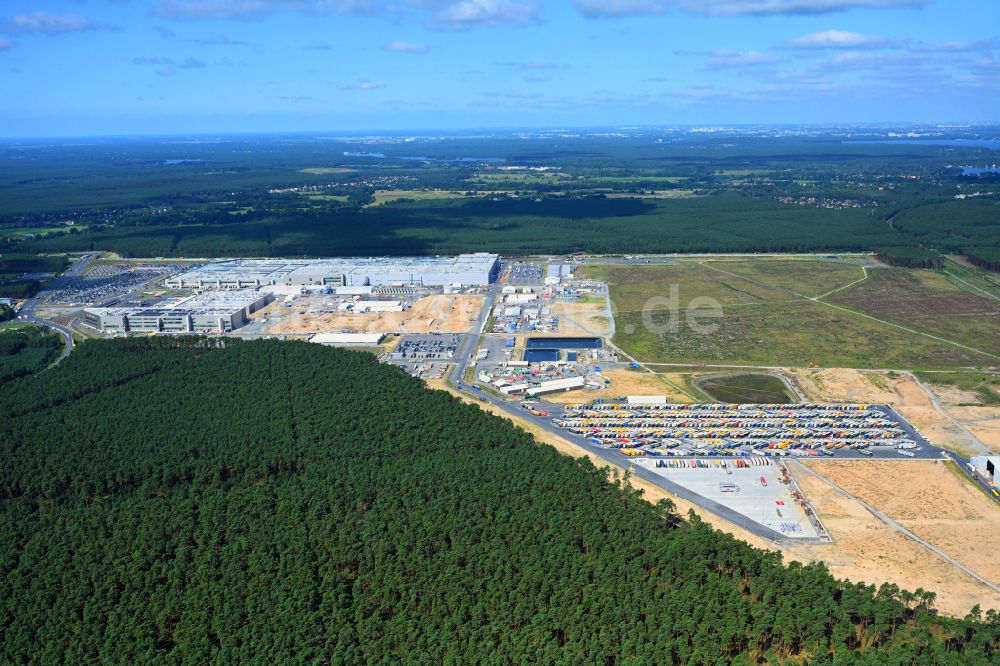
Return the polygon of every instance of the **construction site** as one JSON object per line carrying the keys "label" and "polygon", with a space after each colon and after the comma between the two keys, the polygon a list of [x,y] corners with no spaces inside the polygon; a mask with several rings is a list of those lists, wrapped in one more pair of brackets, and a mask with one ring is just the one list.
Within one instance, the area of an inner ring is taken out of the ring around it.
{"label": "construction site", "polygon": [[276,301],[252,315],[252,319],[257,320],[259,333],[266,335],[300,336],[328,332],[342,332],[396,334],[464,333],[472,327],[482,308],[484,295],[475,293],[445,293],[431,294],[418,292],[410,294],[387,297],[383,300],[374,300],[372,296],[356,296],[316,293],[298,294],[280,301]]}

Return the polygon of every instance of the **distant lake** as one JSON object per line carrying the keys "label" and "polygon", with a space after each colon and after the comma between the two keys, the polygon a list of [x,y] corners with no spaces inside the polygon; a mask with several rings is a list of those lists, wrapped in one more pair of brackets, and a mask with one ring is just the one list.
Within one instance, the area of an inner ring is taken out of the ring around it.
{"label": "distant lake", "polygon": [[206,164],[208,161],[201,159],[168,159],[163,162],[166,165],[195,164]]}
{"label": "distant lake", "polygon": [[871,144],[894,145],[913,145],[946,146],[977,148],[983,148],[1000,150],[1000,139],[887,139],[885,140],[866,140],[844,141],[841,143],[848,144]]}
{"label": "distant lake", "polygon": [[995,174],[1000,175],[1000,167],[992,166],[994,167],[962,167],[962,176],[977,176],[985,174]]}
{"label": "distant lake", "polygon": [[384,158],[386,154],[374,152],[350,152],[346,151],[342,154],[345,156],[352,157],[379,158]]}

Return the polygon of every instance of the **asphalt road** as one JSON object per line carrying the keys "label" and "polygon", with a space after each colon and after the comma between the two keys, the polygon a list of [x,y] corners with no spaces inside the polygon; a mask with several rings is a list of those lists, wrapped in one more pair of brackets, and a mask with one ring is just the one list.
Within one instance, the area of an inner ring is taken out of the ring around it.
{"label": "asphalt road", "polygon": [[47,288],[26,301],[18,312],[19,320],[48,327],[60,335],[65,343],[61,356],[48,367],[53,367],[69,356],[75,346],[72,332],[68,327],[37,316],[37,308],[51,293],[70,280],[84,274],[88,265],[97,255],[84,255],[75,261],[68,270],[54,280]]}
{"label": "asphalt road", "polygon": [[[500,287],[499,282],[491,286],[474,330],[467,337],[458,355],[450,377],[453,384],[466,394],[493,405],[517,419],[525,420],[578,446],[614,466],[631,471],[634,475],[732,522],[763,538],[776,542],[827,542],[821,539],[792,538],[750,520],[741,514],[689,490],[650,470],[632,465],[618,451],[599,446],[554,424],[552,420],[562,415],[562,406],[538,401],[538,409],[549,413],[548,417],[535,416],[516,404],[505,401],[486,391],[476,389],[462,379],[478,346],[487,319],[494,306]],[[921,447],[915,452],[914,459],[933,459],[952,458],[965,470],[966,459],[957,454],[933,445],[915,430],[910,423],[890,407],[878,407],[886,414],[899,422],[904,432]],[[876,454],[877,458],[897,460],[903,462],[911,459],[896,453],[887,451],[880,455]],[[863,460],[872,459],[855,453],[845,455],[838,452],[837,459],[851,458]]]}

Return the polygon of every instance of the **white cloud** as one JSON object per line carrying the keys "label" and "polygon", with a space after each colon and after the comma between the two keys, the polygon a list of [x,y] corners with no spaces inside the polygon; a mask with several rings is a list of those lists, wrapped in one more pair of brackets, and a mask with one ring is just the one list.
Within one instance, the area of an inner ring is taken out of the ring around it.
{"label": "white cloud", "polygon": [[672,3],[667,0],[573,0],[573,4],[580,13],[591,18],[618,18],[622,17],[659,14],[665,12]]}
{"label": "white cloud", "polygon": [[333,46],[329,42],[320,40],[322,41],[317,41],[311,42],[305,45],[302,49],[309,50],[323,50],[325,51],[332,50]]}
{"label": "white cloud", "polygon": [[394,41],[383,45],[383,50],[391,52],[401,53],[415,55],[421,55],[429,53],[431,49],[429,45],[420,43],[413,43],[402,41]]}
{"label": "white cloud", "polygon": [[719,15],[792,15],[825,14],[853,9],[874,8],[917,7],[925,5],[928,0],[573,0],[573,4],[582,15],[592,18],[613,18],[661,14],[674,7],[692,13]]}
{"label": "white cloud", "polygon": [[234,40],[223,34],[219,34],[214,37],[208,38],[196,38],[190,41],[203,45],[219,45],[223,46],[238,45],[245,45],[246,42]]}
{"label": "white cloud", "polygon": [[884,38],[846,31],[836,30],[829,30],[821,32],[817,32],[788,41],[787,46],[794,49],[807,50],[846,49],[877,49],[890,47],[899,43]]}
{"label": "white cloud", "polygon": [[0,38],[0,51],[5,51],[13,48],[17,45],[12,40],[4,38]]}
{"label": "white cloud", "polygon": [[928,0],[677,0],[678,5],[685,10],[702,13],[725,15],[766,15],[789,14],[795,15],[812,14],[824,14],[854,9],[878,8],[919,7],[926,5]]}
{"label": "white cloud", "polygon": [[546,70],[556,69],[559,65],[550,62],[540,61],[500,61],[495,63],[496,65],[508,67],[527,71]]}
{"label": "white cloud", "polygon": [[362,79],[355,82],[346,84],[341,84],[337,86],[337,89],[342,90],[352,90],[367,91],[386,87],[384,83],[378,83],[366,79]]}
{"label": "white cloud", "polygon": [[754,51],[737,51],[726,49],[719,49],[711,53],[701,68],[705,70],[713,70],[731,68],[741,68],[754,67],[773,64],[782,61],[777,55]]}
{"label": "white cloud", "polygon": [[304,12],[318,14],[368,13],[383,5],[376,0],[160,0],[154,11],[156,15],[166,18],[185,20],[213,20],[237,18],[251,18],[281,12]]}
{"label": "white cloud", "polygon": [[171,65],[175,62],[170,58],[158,56],[153,56],[151,57],[137,57],[132,60],[133,64],[142,65]]}
{"label": "white cloud", "polygon": [[534,0],[461,0],[448,4],[435,13],[433,20],[438,27],[456,30],[465,30],[480,27],[517,26],[537,25],[543,21],[542,11]]}
{"label": "white cloud", "polygon": [[991,38],[993,39],[975,40],[960,40],[944,42],[933,44],[920,44],[914,47],[914,51],[929,52],[956,53],[963,53],[990,50],[1000,45],[1000,38]]}
{"label": "white cloud", "polygon": [[85,16],[77,14],[55,14],[44,12],[36,12],[32,14],[18,15],[4,21],[0,24],[6,32],[15,33],[54,35],[92,30],[98,27]]}

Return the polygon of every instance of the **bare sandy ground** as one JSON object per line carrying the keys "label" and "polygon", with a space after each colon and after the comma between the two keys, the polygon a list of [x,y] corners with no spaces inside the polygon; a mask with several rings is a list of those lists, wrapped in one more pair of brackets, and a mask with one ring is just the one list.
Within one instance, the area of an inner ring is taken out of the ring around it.
{"label": "bare sandy ground", "polygon": [[988,448],[994,452],[1000,453],[1000,406],[993,406],[977,405],[980,401],[980,397],[976,392],[962,390],[954,387],[932,384],[931,388],[938,396],[941,402],[944,403],[946,413],[969,430]]}
{"label": "bare sandy ground", "polygon": [[[811,476],[799,474],[796,479],[836,541],[830,545],[794,544],[779,546],[748,532],[645,481],[630,476],[629,482],[651,503],[667,497],[683,516],[691,509],[706,523],[755,547],[782,552],[785,561],[824,562],[835,577],[876,585],[889,581],[911,591],[919,587],[937,592],[936,607],[943,613],[963,617],[975,603],[985,609],[1000,609],[1000,595],[902,534],[894,532],[855,501],[840,495],[828,484]],[[883,510],[899,522],[990,580],[997,579],[996,566],[986,554],[996,552],[1000,537],[999,510],[937,462],[894,461],[881,464],[893,466],[881,477],[873,461],[852,461],[860,469],[857,480],[849,480],[853,471],[829,472],[841,486]],[[588,456],[598,467],[607,467],[607,463],[573,444],[525,421],[516,421],[541,441],[572,457]],[[510,415],[446,388],[442,380],[430,380],[427,386],[446,390],[471,403],[508,419]],[[912,488],[899,494],[905,499],[895,499],[898,484]],[[608,467],[609,478],[620,478],[621,473]],[[863,495],[866,484],[873,487],[871,498]],[[925,465],[931,465],[931,483],[927,482]],[[980,533],[990,530],[994,533],[986,539],[980,539]],[[847,463],[823,460],[824,465]],[[909,506],[926,502],[928,506]]]}
{"label": "bare sandy ground", "polygon": [[995,556],[1000,550],[1000,505],[988,498],[969,481],[959,476],[953,464],[935,461],[845,461],[809,461],[811,467],[841,487],[884,512],[922,538],[933,544],[987,579],[1000,582],[1000,560]]}
{"label": "bare sandy ground", "polygon": [[466,332],[472,328],[480,312],[484,296],[464,295],[431,295],[420,299],[404,312],[352,314],[298,314],[296,307],[286,308],[279,303],[271,304],[258,315],[271,317],[266,333],[275,334],[301,334],[344,331],[394,333]]}
{"label": "bare sandy ground", "polygon": [[597,390],[582,390],[551,394],[544,397],[547,401],[564,404],[589,402],[596,398],[616,398],[624,396],[666,396],[669,402],[689,402],[690,398],[678,391],[655,375],[644,371],[618,369],[606,370],[602,373],[610,382],[605,388]]}
{"label": "bare sandy ground", "polygon": [[963,617],[977,602],[984,609],[1000,609],[1000,595],[909,538],[891,529],[865,509],[861,504],[838,493],[828,484],[810,475],[796,474],[796,480],[815,508],[835,541],[832,545],[795,545],[782,549],[787,559],[824,562],[835,577],[876,585],[887,582],[896,584],[905,589],[914,590],[919,587],[937,593],[936,606],[942,613]]}
{"label": "bare sandy ground", "polygon": [[550,304],[550,313],[559,319],[559,336],[605,336],[611,333],[610,322],[607,317],[606,309],[603,304],[593,303],[576,303],[555,301]]}
{"label": "bare sandy ground", "polygon": [[[834,369],[812,370],[792,369],[787,371],[807,397],[818,402],[850,402],[884,404],[891,405],[919,429],[924,436],[934,444],[955,450],[968,455],[976,452],[970,446],[969,437],[951,422],[949,417],[936,407],[927,393],[912,377],[901,375],[894,377],[874,372],[850,369]],[[985,415],[1000,418],[1000,414],[994,411]]]}

